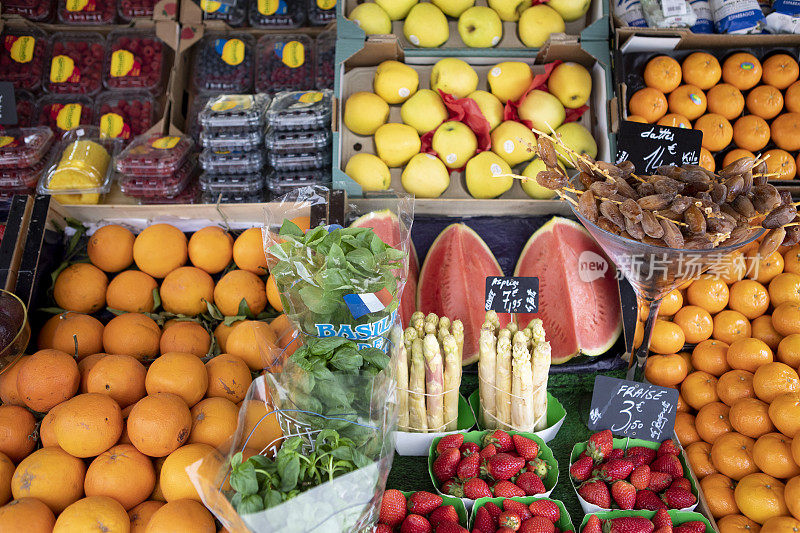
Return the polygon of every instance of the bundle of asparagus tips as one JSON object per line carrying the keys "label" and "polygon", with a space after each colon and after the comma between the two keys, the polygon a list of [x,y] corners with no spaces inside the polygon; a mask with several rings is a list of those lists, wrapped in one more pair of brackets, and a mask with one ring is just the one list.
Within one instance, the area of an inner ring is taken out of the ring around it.
{"label": "bundle of asparagus tips", "polygon": [[[772,254],[780,245],[793,246],[800,243],[800,218],[790,193],[778,190],[766,181],[775,174],[767,173],[766,157],[743,157],[731,163],[717,173],[711,172],[698,165],[666,165],[657,168],[655,174],[647,176],[636,175],[633,163],[626,161],[616,165],[594,160],[567,147],[561,138],[533,129],[538,136],[536,151],[548,168],[535,176],[540,185],[553,190],[576,207],[583,216],[601,228],[626,238],[652,245],[684,249],[712,249],[723,243],[727,246],[746,241],[759,228],[769,229],[758,250],[762,256]],[[561,156],[567,158],[579,172],[576,180],[571,180],[558,164],[556,145]]]}
{"label": "bundle of asparagus tips", "polygon": [[457,427],[459,394],[462,373],[461,368],[461,358],[463,350],[464,330],[460,320],[451,321],[448,317],[439,317],[431,312],[426,316],[419,311],[411,316],[410,326],[403,333],[403,342],[396,359],[399,399],[399,430],[410,432],[434,432],[455,431]]}
{"label": "bundle of asparagus tips", "polygon": [[501,329],[496,312],[488,310],[479,338],[480,359],[478,368],[481,415],[484,427],[488,429],[509,429],[532,432],[546,428],[547,394],[548,374],[551,360],[550,345],[545,339],[545,332],[540,319],[534,319],[522,330],[513,322]]}

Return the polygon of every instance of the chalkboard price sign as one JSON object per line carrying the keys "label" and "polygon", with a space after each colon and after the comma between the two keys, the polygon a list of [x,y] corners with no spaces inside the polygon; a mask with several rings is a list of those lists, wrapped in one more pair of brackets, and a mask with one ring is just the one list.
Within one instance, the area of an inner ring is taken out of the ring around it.
{"label": "chalkboard price sign", "polygon": [[485,311],[493,310],[500,313],[538,313],[539,291],[539,279],[535,277],[487,277],[485,288]]}
{"label": "chalkboard price sign", "polygon": [[0,124],[5,125],[12,125],[17,123],[18,119],[16,109],[16,104],[13,84],[10,82],[0,82]]}
{"label": "chalkboard price sign", "polygon": [[673,436],[678,399],[678,390],[638,382],[625,380],[598,375],[595,380],[594,389],[589,416],[589,429],[595,431],[610,429],[614,434],[660,442]]}
{"label": "chalkboard price sign", "polygon": [[653,174],[660,165],[675,165],[679,166],[699,163],[700,152],[702,137],[702,132],[698,130],[671,127],[627,121],[622,121],[617,139],[617,163],[628,161],[632,162],[639,174]]}

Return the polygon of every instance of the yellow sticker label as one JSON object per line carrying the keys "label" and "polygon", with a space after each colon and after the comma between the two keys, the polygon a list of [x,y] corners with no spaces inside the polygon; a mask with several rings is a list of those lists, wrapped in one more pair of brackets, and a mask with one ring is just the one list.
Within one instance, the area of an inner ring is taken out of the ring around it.
{"label": "yellow sticker label", "polygon": [[245,52],[245,45],[243,41],[239,39],[218,39],[215,43],[215,49],[225,63],[234,66],[239,65],[244,60]]}
{"label": "yellow sticker label", "polygon": [[275,14],[280,6],[280,0],[258,0],[257,5],[258,12],[262,15],[266,15],[267,16]]}
{"label": "yellow sticker label", "polygon": [[218,11],[221,7],[222,3],[214,0],[201,0],[200,5],[201,9],[206,12],[211,13]]}
{"label": "yellow sticker label", "polygon": [[172,136],[165,137],[161,137],[156,139],[151,142],[151,146],[157,149],[171,149],[175,147],[178,143],[180,141],[180,137]]}
{"label": "yellow sticker label", "polygon": [[235,109],[250,109],[253,103],[252,98],[248,95],[229,95],[224,97],[212,104],[211,109],[215,111],[227,111]]}
{"label": "yellow sticker label", "polygon": [[80,123],[82,112],[82,104],[72,103],[65,105],[59,109],[56,115],[56,123],[60,130],[70,130],[76,128]]}
{"label": "yellow sticker label", "polygon": [[314,103],[322,100],[323,96],[322,92],[314,91],[310,91],[302,94],[298,97],[298,102],[303,103]]}
{"label": "yellow sticker label", "polygon": [[326,10],[334,9],[336,6],[336,0],[316,0],[316,2],[317,6],[321,9]]}
{"label": "yellow sticker label", "polygon": [[11,144],[15,141],[15,137],[5,136],[0,136],[0,148],[6,147],[7,146]]}
{"label": "yellow sticker label", "polygon": [[[92,0],[66,0],[66,10],[70,12],[87,11],[95,11],[94,6],[95,2]],[[90,3],[92,4],[90,7]]]}
{"label": "yellow sticker label", "polygon": [[105,138],[124,138],[126,139],[130,137],[130,128],[124,121],[123,117],[116,113],[105,113],[100,120],[100,126],[101,136]]}
{"label": "yellow sticker label", "polygon": [[80,78],[78,69],[75,68],[74,61],[69,56],[63,55],[54,56],[51,63],[50,81],[54,83],[77,82]]}
{"label": "yellow sticker label", "polygon": [[141,66],[132,53],[126,50],[118,50],[114,52],[113,51],[110,62],[110,75],[113,77],[138,76],[141,72]]}
{"label": "yellow sticker label", "polygon": [[291,68],[297,68],[303,65],[305,61],[305,49],[303,44],[297,41],[289,41],[282,46],[282,49],[278,50],[279,45],[276,45],[276,50],[279,54],[283,63]]}
{"label": "yellow sticker label", "polygon": [[5,47],[9,52],[9,56],[15,61],[19,63],[25,63],[30,62],[34,54],[36,39],[31,36],[12,36],[10,35],[5,37]]}

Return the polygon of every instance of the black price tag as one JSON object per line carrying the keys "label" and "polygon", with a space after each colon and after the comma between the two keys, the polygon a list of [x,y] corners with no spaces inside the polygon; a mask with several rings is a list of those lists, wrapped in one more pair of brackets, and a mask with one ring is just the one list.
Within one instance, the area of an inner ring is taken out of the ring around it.
{"label": "black price tag", "polygon": [[617,163],[628,160],[633,163],[638,174],[653,174],[660,165],[675,165],[680,166],[699,163],[702,136],[702,132],[698,130],[671,127],[627,121],[622,121],[617,139]]}
{"label": "black price tag", "polygon": [[588,425],[590,430],[595,431],[610,429],[613,434],[659,442],[673,437],[678,398],[678,390],[639,382],[625,380],[598,375],[595,380]]}
{"label": "black price tag", "polygon": [[487,277],[485,288],[485,311],[493,310],[500,313],[538,313],[539,291],[539,279],[535,277]]}
{"label": "black price tag", "polygon": [[0,82],[0,125],[16,125],[18,120],[16,109],[16,104],[13,84],[10,82]]}

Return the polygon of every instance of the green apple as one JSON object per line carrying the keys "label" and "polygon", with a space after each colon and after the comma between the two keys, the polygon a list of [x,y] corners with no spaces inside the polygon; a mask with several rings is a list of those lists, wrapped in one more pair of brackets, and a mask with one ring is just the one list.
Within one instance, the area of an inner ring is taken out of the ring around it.
{"label": "green apple", "polygon": [[488,73],[487,78],[491,92],[503,103],[510,101],[517,101],[528,89],[533,79],[532,71],[529,65],[523,62],[514,61],[500,63],[492,67]]}
{"label": "green apple", "polygon": [[373,83],[373,87],[376,94],[385,100],[388,104],[399,104],[404,102],[412,95],[416,92],[419,84],[419,78],[417,72],[411,67],[398,61],[392,60],[388,60],[379,64],[375,72]]}
{"label": "green apple", "polygon": [[578,63],[570,62],[565,62],[558,65],[552,72],[547,83],[549,91],[557,97],[566,108],[574,109],[583,106],[588,100],[591,94],[592,86],[592,79],[588,70]]}
{"label": "green apple", "polygon": [[379,127],[385,123],[388,118],[390,110],[388,104],[380,97],[374,93],[368,92],[356,92],[349,97],[345,103],[344,116],[344,122],[347,128],[358,135],[372,135]]}
{"label": "green apple", "polygon": [[[565,145],[573,151],[583,155],[588,155],[594,159],[597,155],[597,145],[591,133],[583,126],[576,122],[570,122],[563,125],[556,129],[556,134],[560,136]],[[559,161],[568,167],[575,168],[564,155],[565,151],[557,145],[556,146]]]}
{"label": "green apple", "polygon": [[493,152],[499,156],[511,166],[530,160],[535,154],[534,150],[537,144],[536,140],[532,131],[522,124],[515,121],[505,121],[491,132],[491,148]]}
{"label": "green apple", "polygon": [[502,22],[496,12],[490,8],[481,6],[478,6],[470,8],[463,12],[459,18],[458,25],[459,34],[462,40],[468,47],[479,48],[487,48],[496,46],[502,38],[503,32]]}
{"label": "green apple", "polygon": [[[532,198],[537,199],[549,199],[555,196],[555,191],[539,185],[535,178],[539,172],[547,170],[547,166],[543,162],[537,155],[526,167],[522,173],[522,175],[531,179],[521,182],[522,189]],[[560,162],[557,164],[566,172],[564,165]]]}
{"label": "green apple", "polygon": [[476,90],[478,85],[478,76],[474,69],[463,60],[455,58],[445,58],[440,60],[433,66],[430,77],[430,83],[431,89],[436,91],[441,90],[445,93],[450,94],[457,98],[461,98],[465,97]]}
{"label": "green apple", "polygon": [[543,4],[540,4],[529,8],[522,13],[518,25],[518,31],[519,37],[525,46],[533,48],[539,48],[543,46],[552,33],[565,33],[565,24],[563,19],[557,11]]}
{"label": "green apple", "polygon": [[405,18],[413,6],[417,5],[419,0],[375,0],[376,4],[383,8],[391,20],[400,20]]}
{"label": "green apple", "polygon": [[475,156],[466,164],[465,175],[466,186],[470,195],[476,198],[485,199],[498,197],[509,190],[513,184],[510,166],[501,158],[492,152],[486,151]]}
{"label": "green apple", "polygon": [[403,188],[409,193],[419,198],[436,198],[442,195],[450,184],[449,172],[441,160],[431,154],[425,153],[419,153],[410,160],[402,173],[401,180]]}
{"label": "green apple", "polygon": [[349,159],[345,169],[345,174],[355,181],[366,191],[374,191],[385,190],[389,188],[391,183],[390,171],[385,162],[375,155],[367,153],[359,153],[354,155]]}
{"label": "green apple", "polygon": [[420,152],[421,144],[420,137],[415,129],[408,125],[396,123],[388,123],[378,128],[374,135],[374,140],[378,157],[384,161],[390,167],[399,167],[405,164],[415,155]]}
{"label": "green apple", "polygon": [[413,7],[405,19],[403,29],[405,37],[413,44],[418,47],[429,48],[439,47],[447,41],[449,37],[449,25],[446,17],[439,8],[427,2],[417,4]]}
{"label": "green apple", "polygon": [[415,128],[420,135],[422,135],[434,129],[449,117],[447,109],[438,93],[428,89],[422,89],[418,91],[401,106],[401,117],[404,123]]}
{"label": "green apple", "polygon": [[533,127],[549,134],[551,129],[555,129],[561,125],[564,121],[566,116],[565,110],[559,99],[547,92],[539,90],[532,90],[524,99],[518,109],[518,113],[520,118],[531,122]]}
{"label": "green apple", "polygon": [[451,17],[457,18],[466,10],[475,4],[475,0],[431,0],[433,4],[440,8],[444,14]]}
{"label": "green apple", "polygon": [[467,96],[475,101],[484,117],[486,118],[490,126],[490,131],[497,127],[503,121],[504,107],[497,97],[487,91],[477,90]]}
{"label": "green apple", "polygon": [[523,11],[532,5],[532,0],[488,0],[489,7],[495,10],[503,21],[517,21]]}
{"label": "green apple", "polygon": [[375,3],[365,3],[355,7],[351,13],[349,19],[353,21],[364,31],[366,35],[381,34],[392,34],[391,20],[385,10]]}
{"label": "green apple", "polygon": [[477,150],[477,138],[471,129],[462,122],[454,121],[448,121],[441,125],[434,134],[432,140],[432,147],[437,153],[446,166],[451,169],[455,169],[462,168],[470,158],[474,156]]}
{"label": "green apple", "polygon": [[547,5],[559,12],[559,13],[566,22],[571,22],[579,19],[585,16],[591,4],[591,0],[549,0]]}

